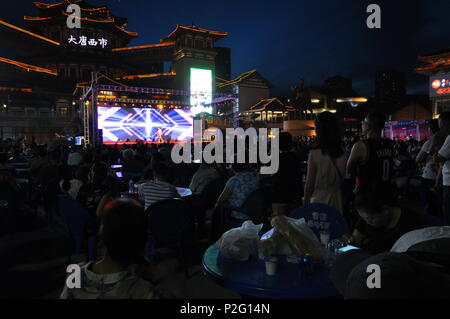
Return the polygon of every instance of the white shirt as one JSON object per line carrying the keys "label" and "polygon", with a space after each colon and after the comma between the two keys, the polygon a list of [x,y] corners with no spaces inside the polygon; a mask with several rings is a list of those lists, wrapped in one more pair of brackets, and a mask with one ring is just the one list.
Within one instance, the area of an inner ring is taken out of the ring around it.
{"label": "white shirt", "polygon": [[423,144],[423,145],[420,151],[421,152],[423,152],[427,154],[426,163],[422,174],[422,178],[426,179],[435,180],[437,176],[437,166],[435,162],[434,161],[433,156],[430,156],[431,148],[432,144],[430,139]]}
{"label": "white shirt", "polygon": [[447,159],[443,166],[442,172],[443,180],[443,185],[446,186],[450,186],[450,134],[446,139],[443,145],[439,151],[438,154],[443,157]]}
{"label": "white shirt", "polygon": [[[83,182],[77,179],[74,179],[70,180],[70,187],[68,191],[67,192],[73,199],[77,199],[77,196],[80,189],[83,185]],[[62,191],[63,189],[64,180],[61,180],[59,184]]]}

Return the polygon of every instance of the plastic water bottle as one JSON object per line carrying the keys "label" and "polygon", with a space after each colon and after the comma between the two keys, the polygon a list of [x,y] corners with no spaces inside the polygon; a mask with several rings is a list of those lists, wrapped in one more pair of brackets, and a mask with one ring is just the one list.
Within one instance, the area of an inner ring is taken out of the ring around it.
{"label": "plastic water bottle", "polygon": [[129,193],[131,194],[135,193],[135,189],[133,180],[131,179],[130,178],[129,185]]}

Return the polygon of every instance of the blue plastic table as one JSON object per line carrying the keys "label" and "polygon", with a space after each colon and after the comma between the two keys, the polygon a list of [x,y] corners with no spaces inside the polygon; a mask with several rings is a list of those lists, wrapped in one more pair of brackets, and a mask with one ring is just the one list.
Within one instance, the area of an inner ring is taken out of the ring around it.
{"label": "blue plastic table", "polygon": [[208,248],[203,257],[202,264],[202,268],[205,275],[221,286],[239,293],[243,295],[269,299],[311,299],[335,297],[339,295],[336,289],[330,279],[329,270],[326,266],[310,275],[306,274],[299,264],[283,263],[277,265],[277,273],[273,276],[266,275],[264,261],[259,259],[255,256],[248,261],[242,262],[225,258],[220,254],[216,245],[213,245]]}

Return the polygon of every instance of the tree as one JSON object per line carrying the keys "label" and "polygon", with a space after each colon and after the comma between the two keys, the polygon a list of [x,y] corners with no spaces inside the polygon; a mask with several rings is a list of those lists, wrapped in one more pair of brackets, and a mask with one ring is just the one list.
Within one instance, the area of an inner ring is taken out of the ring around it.
{"label": "tree", "polygon": [[303,77],[300,77],[298,85],[293,87],[290,100],[293,107],[295,107],[297,112],[300,112],[300,118],[305,120],[307,113],[307,109],[312,111],[311,100],[311,94],[309,88],[305,88],[304,83],[305,82]]}

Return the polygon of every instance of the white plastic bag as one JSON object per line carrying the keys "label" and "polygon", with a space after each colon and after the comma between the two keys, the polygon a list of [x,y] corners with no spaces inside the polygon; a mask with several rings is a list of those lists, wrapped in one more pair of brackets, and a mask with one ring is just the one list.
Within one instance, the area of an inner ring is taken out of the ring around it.
{"label": "white plastic bag", "polygon": [[320,243],[317,237],[311,229],[309,228],[304,219],[295,219],[283,216],[278,216],[272,219],[271,223],[275,230],[271,237],[261,240],[259,246],[261,251],[264,256],[275,255],[291,255],[302,256],[307,255],[311,256],[314,260],[321,261],[325,260],[326,256],[326,250]]}
{"label": "white plastic bag", "polygon": [[229,230],[223,234],[221,238],[217,241],[216,245],[223,256],[241,261],[247,261],[252,251],[257,247],[258,239],[258,234],[261,229],[263,225],[262,224],[256,225],[249,221],[245,221],[241,227]]}

